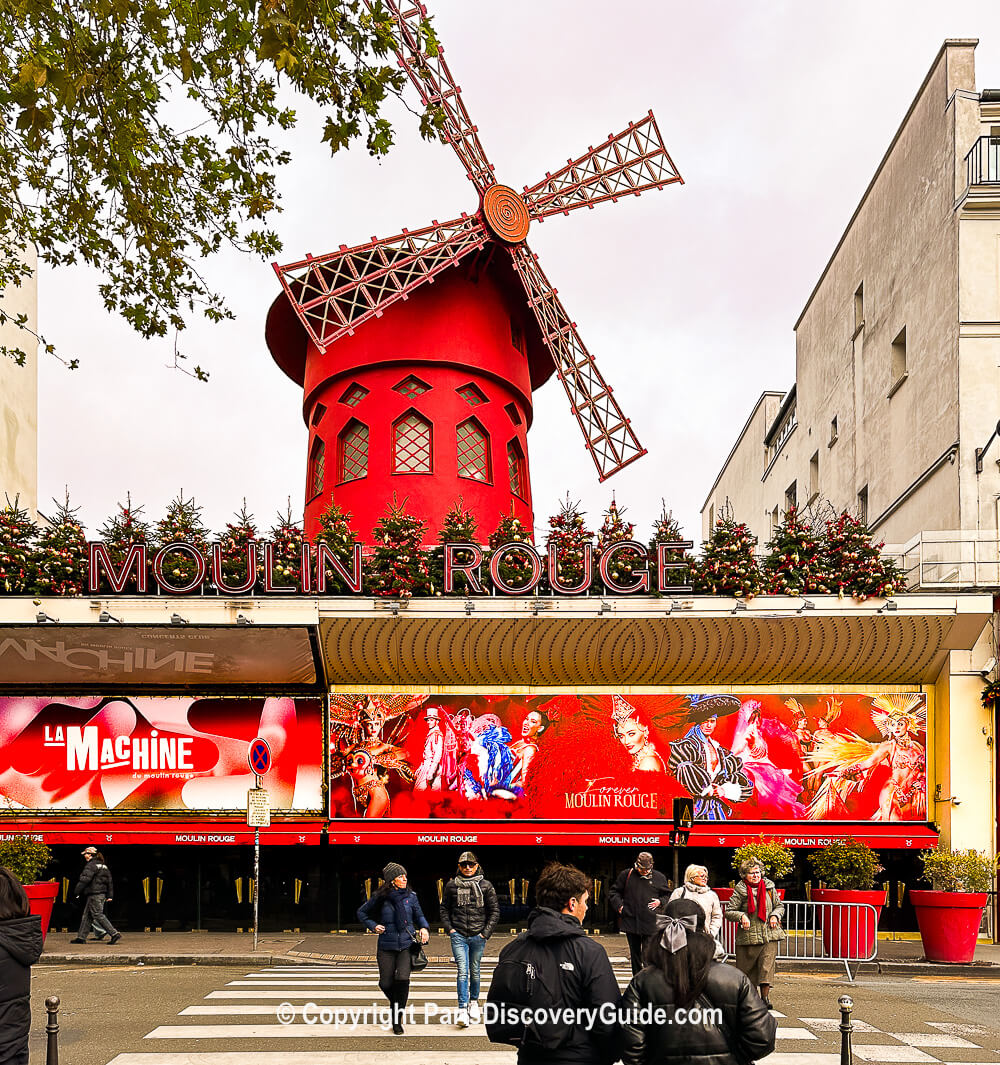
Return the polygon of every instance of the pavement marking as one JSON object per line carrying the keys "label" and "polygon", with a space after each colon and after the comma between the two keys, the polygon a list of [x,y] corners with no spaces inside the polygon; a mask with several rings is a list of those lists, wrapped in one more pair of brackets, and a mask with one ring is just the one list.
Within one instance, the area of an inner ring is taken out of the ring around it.
{"label": "pavement marking", "polygon": [[[802,1017],[798,1020],[819,1032],[837,1032],[841,1023],[839,1019]],[[879,1033],[882,1031],[867,1022],[857,1020],[852,1017],[854,1032],[869,1033]]]}
{"label": "pavement marking", "polygon": [[859,1045],[855,1043],[853,1047],[855,1057],[863,1061],[890,1063],[912,1063],[935,1062],[940,1060],[918,1049],[908,1046],[884,1045]]}
{"label": "pavement marking", "polygon": [[796,1039],[805,1041],[816,1040],[818,1037],[807,1029],[798,1027],[788,1027],[784,1028],[779,1026],[776,1030],[776,1039]]}
{"label": "pavement marking", "polygon": [[[226,987],[254,987],[263,990],[267,988],[294,988],[301,989],[318,988],[363,988],[365,981],[357,979],[335,979],[321,982],[283,981],[269,981],[265,984],[256,981],[238,980],[228,981]],[[426,980],[412,980],[411,986],[426,988],[456,988],[456,979],[446,981]],[[381,994],[376,979],[372,976],[370,986],[375,993]],[[490,980],[484,978],[481,982],[481,987],[485,992],[490,986]]]}
{"label": "pavement marking", "polygon": [[[380,1025],[344,1026],[343,1033],[331,1025],[296,1023],[282,1025],[276,1021],[272,1024],[215,1024],[161,1025],[143,1038],[150,1039],[181,1039],[186,1040],[209,1039],[251,1039],[368,1038],[391,1038],[391,1029]],[[486,1038],[485,1025],[471,1025],[465,1029],[446,1024],[417,1022],[404,1025],[412,1038],[415,1029],[420,1029],[419,1038]],[[421,1058],[425,1059],[429,1056],[421,1050]]]}
{"label": "pavement marking", "polygon": [[766,1062],[770,1065],[841,1065],[840,1053],[788,1052],[775,1052],[758,1060],[761,1062]]}
{"label": "pavement marking", "polygon": [[991,1029],[984,1025],[947,1022],[927,1022],[930,1026],[948,1034],[973,1036],[978,1035],[994,1035],[997,1029]]}
{"label": "pavement marking", "polygon": [[963,1048],[980,1049],[977,1044],[948,1033],[903,1033],[889,1032],[888,1034],[906,1044],[913,1047],[940,1048]]}
{"label": "pavement marking", "polygon": [[[385,1003],[385,999],[380,990],[375,987],[369,990],[320,990],[302,991],[262,990],[214,991],[204,996],[206,999],[287,1001],[308,999],[317,1000],[358,1001],[372,1001]],[[450,995],[444,991],[427,991],[411,988],[409,995],[410,1000],[418,999],[437,1000],[454,997],[455,993],[454,984]]]}
{"label": "pavement marking", "polygon": [[[107,1065],[414,1065],[414,1051],[328,1051],[276,1052],[272,1051],[202,1052],[140,1052],[119,1054]],[[516,1065],[516,1052],[504,1048],[497,1050],[486,1049],[473,1052],[447,1049],[442,1051],[420,1051],[420,1060],[428,1065],[481,1065],[486,1058],[494,1065]],[[816,1062],[807,1065],[837,1065],[837,1063]]]}

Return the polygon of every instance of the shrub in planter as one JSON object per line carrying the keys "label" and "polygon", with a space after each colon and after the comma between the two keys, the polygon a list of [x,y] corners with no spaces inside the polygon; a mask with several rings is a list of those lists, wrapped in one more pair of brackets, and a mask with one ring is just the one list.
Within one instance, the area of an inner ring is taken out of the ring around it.
{"label": "shrub in planter", "polygon": [[775,840],[764,840],[762,836],[758,841],[746,844],[736,849],[732,861],[732,867],[737,873],[742,862],[751,858],[757,859],[764,868],[766,873],[774,880],[782,879],[788,876],[794,868],[794,860],[792,851]]}
{"label": "shrub in planter", "polygon": [[32,913],[41,917],[43,938],[47,932],[58,889],[57,882],[39,882],[39,878],[52,859],[51,851],[47,845],[28,836],[20,836],[0,843],[0,864],[8,869],[21,882],[29,899]]}
{"label": "shrub in planter", "polygon": [[884,890],[873,890],[875,877],[882,869],[876,853],[861,841],[851,839],[833,841],[809,856],[809,861],[824,887],[812,891],[811,900],[819,904],[819,917],[825,953],[831,956],[857,960],[873,957],[877,936],[877,924],[885,899]]}
{"label": "shrub in planter", "polygon": [[984,853],[973,850],[954,851],[939,844],[937,848],[921,852],[925,878],[933,884],[933,890],[911,890],[910,897],[914,905],[927,961],[951,963],[967,963],[973,960],[978,932],[996,868],[996,862]]}

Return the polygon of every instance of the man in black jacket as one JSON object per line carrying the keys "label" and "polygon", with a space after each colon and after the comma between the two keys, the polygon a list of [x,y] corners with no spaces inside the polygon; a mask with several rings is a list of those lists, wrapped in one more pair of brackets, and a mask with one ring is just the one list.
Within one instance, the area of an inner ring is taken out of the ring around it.
{"label": "man in black jacket", "polygon": [[633,976],[642,968],[642,950],[644,942],[656,929],[656,915],[665,908],[671,893],[664,875],[654,870],[654,861],[651,852],[640,852],[633,867],[620,873],[609,893],[610,906],[619,914],[621,930],[627,934]]}
{"label": "man in black jacket", "polygon": [[114,946],[121,938],[121,934],[112,924],[104,913],[104,904],[113,899],[113,883],[110,871],[104,860],[103,856],[94,846],[88,846],[82,853],[86,862],[74,891],[74,897],[84,899],[84,909],[77,936],[69,942],[76,944],[85,943],[92,927],[96,929],[95,937],[100,941],[106,935],[110,935],[110,943]]}
{"label": "man in black jacket", "polygon": [[457,964],[458,1026],[463,1027],[481,1022],[480,995],[480,965],[487,940],[495,929],[499,918],[499,904],[494,886],[484,878],[474,852],[466,851],[460,855],[457,875],[448,882],[443,891],[440,912],[441,921],[450,938],[453,955]]}
{"label": "man in black jacket", "polygon": [[[546,989],[554,993],[553,1010],[575,1012],[572,1018],[526,1028],[518,1044],[517,1065],[608,1065],[617,1060],[618,1010],[621,994],[605,948],[586,936],[582,926],[587,910],[591,880],[576,867],[552,863],[544,869],[536,885],[536,907],[528,917],[528,930],[501,950],[488,1000],[488,1011],[521,1011],[525,1003],[506,1003],[497,992],[497,975],[506,960],[515,956],[533,974],[558,973]],[[514,1042],[510,1039],[495,1039],[488,1016],[487,1033],[492,1041]]]}

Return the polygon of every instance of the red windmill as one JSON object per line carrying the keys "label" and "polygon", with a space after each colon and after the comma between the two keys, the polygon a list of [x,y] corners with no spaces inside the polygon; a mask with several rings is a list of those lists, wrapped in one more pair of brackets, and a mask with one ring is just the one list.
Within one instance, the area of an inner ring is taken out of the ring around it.
{"label": "red windmill", "polygon": [[439,224],[274,268],[284,290],[269,310],[265,337],[275,362],[304,389],[304,415],[310,434],[305,515],[306,535],[315,534],[319,515],[332,499],[352,513],[354,527],[366,538],[394,492],[408,499],[408,509],[427,521],[432,538],[451,504],[461,495],[486,534],[510,508],[529,530],[533,525],[525,436],[532,419],[532,393],[556,370],[602,481],[646,453],[525,240],[531,221],[682,181],[664,146],[652,113],[522,192],[498,184],[441,51],[426,55],[419,31],[425,6],[382,0],[395,19],[398,59],[427,105],[440,109],[444,132],[480,195],[479,211]]}

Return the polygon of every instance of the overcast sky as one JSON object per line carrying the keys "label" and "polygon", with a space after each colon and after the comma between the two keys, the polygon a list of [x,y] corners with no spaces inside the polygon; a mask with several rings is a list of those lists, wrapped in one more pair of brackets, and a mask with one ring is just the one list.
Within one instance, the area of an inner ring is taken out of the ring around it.
{"label": "overcast sky", "polygon": [[[533,225],[530,242],[649,454],[601,486],[555,376],[535,396],[535,420],[529,439],[536,529],[542,532],[562,496],[581,501],[594,528],[614,493],[644,540],[664,498],[693,539],[700,539],[699,508],[761,390],[786,390],[794,380],[794,322],[945,37],[978,37],[977,87],[1000,87],[1000,5],[994,2],[882,2],[696,3],[578,0],[430,0],[430,14],[499,181],[520,189],[653,109],[668,149],[686,184]],[[39,281],[39,328],[66,355],[82,360],[74,373],[49,358],[41,361],[39,414],[40,510],[66,486],[91,531],[130,493],[154,520],[181,488],[203,505],[206,521],[218,531],[245,499],[265,530],[290,496],[294,514],[302,515],[306,441],[300,390],[274,366],[263,340],[264,316],[278,289],[269,264],[233,254],[215,259],[206,272],[225,292],[238,320],[221,325],[197,322],[181,336],[181,349],[212,374],[206,385],[169,369],[172,343],[148,343],[102,311],[94,276],[82,271],[42,272]],[[284,213],[276,219],[286,262],[449,218],[478,207],[474,192],[450,147],[420,141],[412,117],[396,106],[397,147],[386,160],[373,161],[362,147],[331,159],[319,143],[318,121],[303,121],[294,137],[294,161],[282,177]]]}

